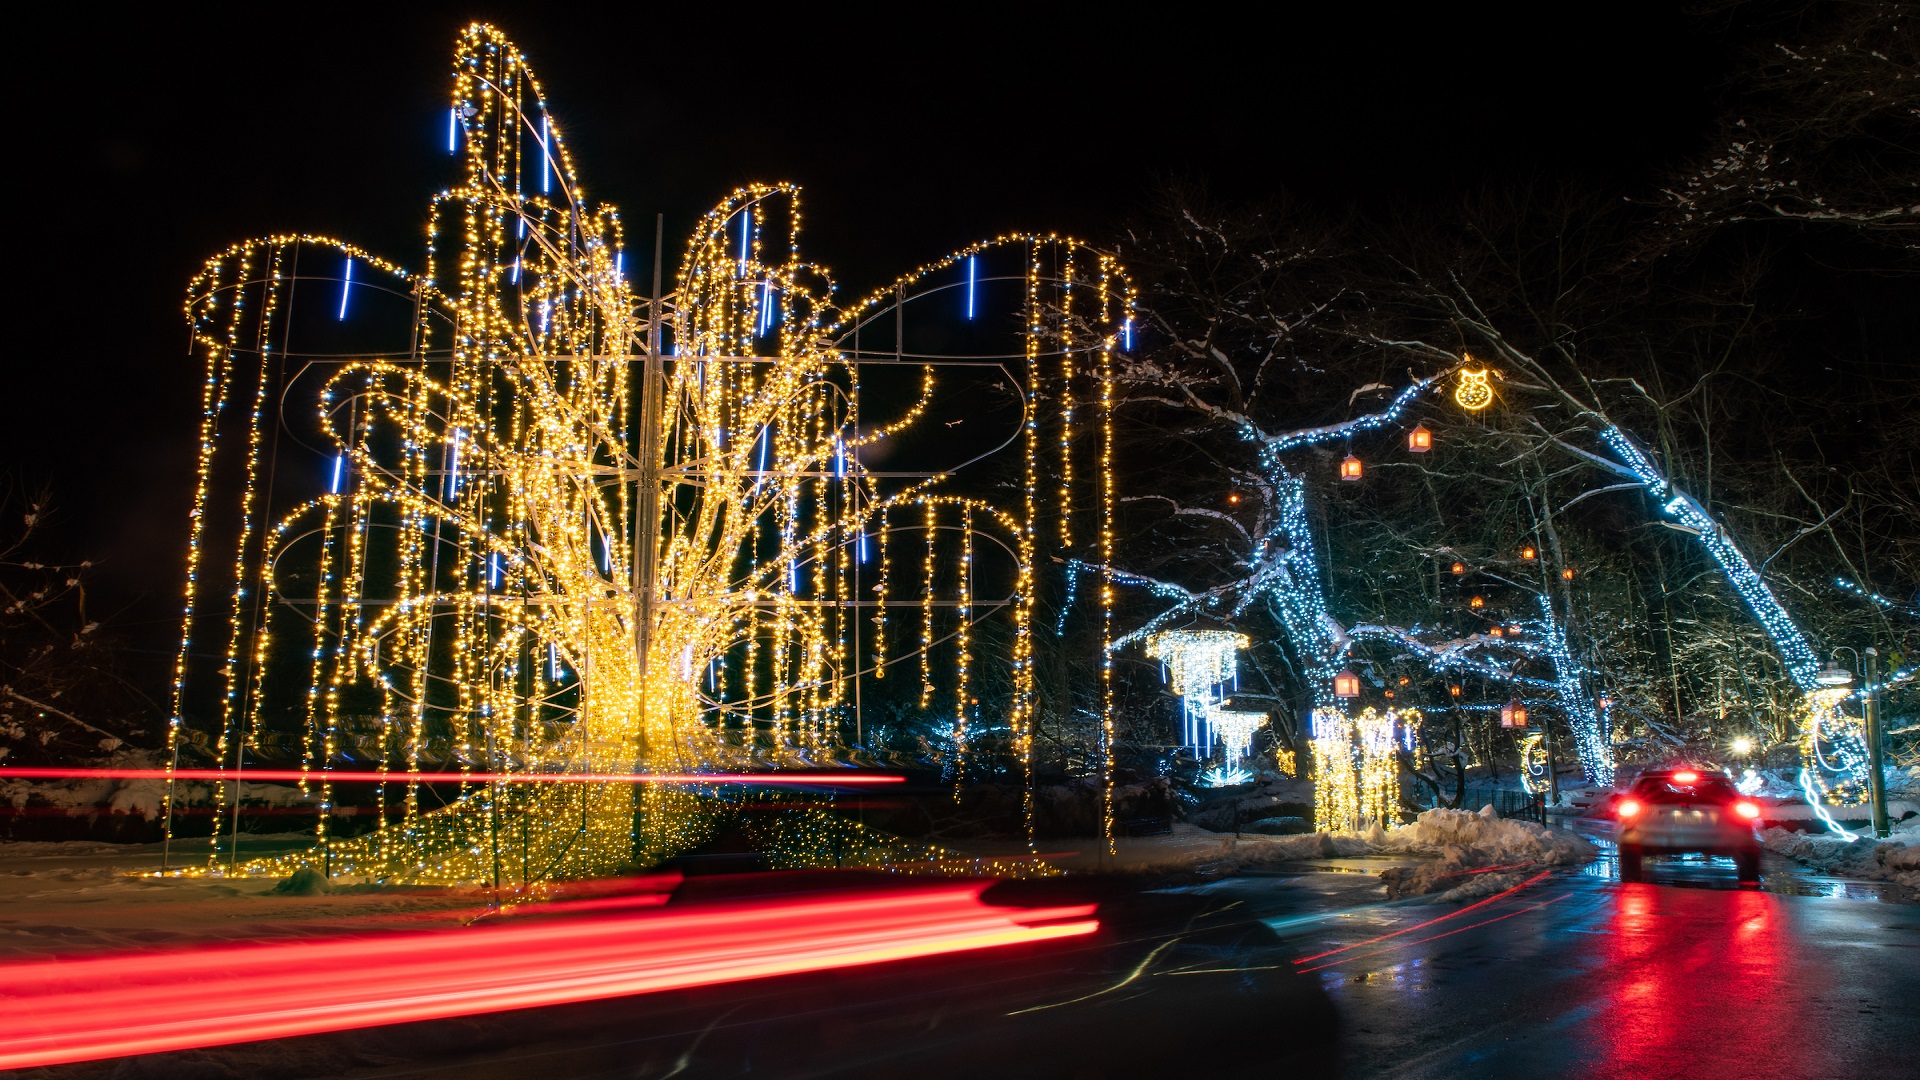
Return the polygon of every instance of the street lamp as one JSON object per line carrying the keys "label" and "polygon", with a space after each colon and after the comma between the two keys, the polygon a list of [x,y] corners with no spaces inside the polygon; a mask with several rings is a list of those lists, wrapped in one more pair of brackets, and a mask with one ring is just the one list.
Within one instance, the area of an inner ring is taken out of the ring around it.
{"label": "street lamp", "polygon": [[1732,753],[1737,756],[1744,757],[1750,754],[1754,748],[1754,743],[1752,739],[1746,736],[1738,736],[1731,740],[1730,748]]}
{"label": "street lamp", "polygon": [[1852,673],[1839,665],[1835,660],[1830,659],[1826,665],[1815,675],[1815,680],[1819,685],[1827,687],[1842,687],[1851,685],[1853,681]]}
{"label": "street lamp", "polygon": [[1878,653],[1876,648],[1870,646],[1863,650],[1862,667],[1865,678],[1863,716],[1868,753],[1869,777],[1869,790],[1872,808],[1872,822],[1876,838],[1890,837],[1890,825],[1885,782],[1881,728],[1878,705],[1877,665]]}
{"label": "street lamp", "polygon": [[[1862,650],[1854,650],[1849,647],[1835,648],[1834,655],[1843,650],[1854,652],[1864,676],[1862,716],[1867,755],[1868,791],[1872,826],[1877,839],[1890,836],[1890,826],[1885,785],[1883,753],[1881,742],[1876,675],[1878,652],[1876,648],[1869,646]],[[1814,677],[1819,686],[1842,687],[1853,684],[1853,675],[1830,657],[1829,662]]]}

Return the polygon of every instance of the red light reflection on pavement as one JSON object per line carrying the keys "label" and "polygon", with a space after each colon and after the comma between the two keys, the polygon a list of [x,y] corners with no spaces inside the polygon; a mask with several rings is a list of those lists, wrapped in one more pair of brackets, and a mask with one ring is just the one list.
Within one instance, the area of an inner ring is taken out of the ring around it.
{"label": "red light reflection on pavement", "polygon": [[417,931],[161,952],[113,954],[0,965],[1,1069],[30,1067],[605,998],[1084,935],[1097,930],[1093,905],[1012,909],[981,902],[984,881],[817,894],[576,917],[510,921],[453,931]]}
{"label": "red light reflection on pavement", "polygon": [[1687,1074],[1705,1061],[1747,1061],[1753,1068],[1748,1075],[1813,1076],[1821,1070],[1797,1065],[1809,1040],[1818,1040],[1817,1019],[1797,1014],[1782,986],[1784,980],[1808,977],[1804,965],[1791,964],[1791,948],[1780,897],[1751,889],[1733,892],[1668,888],[1629,882],[1620,888],[1606,946],[1608,993],[1593,1026],[1595,1058],[1588,1063],[1595,1075],[1650,1077]]}

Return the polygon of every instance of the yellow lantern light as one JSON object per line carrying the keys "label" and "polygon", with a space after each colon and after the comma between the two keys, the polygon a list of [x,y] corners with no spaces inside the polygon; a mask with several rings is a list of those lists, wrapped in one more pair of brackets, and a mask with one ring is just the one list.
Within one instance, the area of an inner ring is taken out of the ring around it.
{"label": "yellow lantern light", "polygon": [[1433,438],[1432,432],[1423,425],[1417,425],[1408,433],[1408,448],[1411,453],[1427,453],[1432,448]]}
{"label": "yellow lantern light", "polygon": [[1334,692],[1337,697],[1344,698],[1357,698],[1360,693],[1360,683],[1357,674],[1350,669],[1344,669],[1334,677]]}
{"label": "yellow lantern light", "polygon": [[1463,563],[1457,561],[1452,564],[1451,571],[1455,576],[1463,575],[1467,569]]}
{"label": "yellow lantern light", "polygon": [[1348,454],[1340,464],[1340,478],[1344,481],[1356,481],[1361,479],[1363,475],[1363,462],[1355,456]]}
{"label": "yellow lantern light", "polygon": [[1469,607],[1476,610],[1484,608],[1485,602],[1483,597],[1476,595],[1471,598],[1469,602]]}
{"label": "yellow lantern light", "polygon": [[1527,561],[1531,561],[1537,558],[1537,552],[1535,548],[1531,546],[1526,546],[1521,549],[1521,558]]}
{"label": "yellow lantern light", "polygon": [[1502,728],[1521,729],[1528,727],[1528,712],[1523,702],[1516,697],[1511,699],[1501,710],[1501,724]]}

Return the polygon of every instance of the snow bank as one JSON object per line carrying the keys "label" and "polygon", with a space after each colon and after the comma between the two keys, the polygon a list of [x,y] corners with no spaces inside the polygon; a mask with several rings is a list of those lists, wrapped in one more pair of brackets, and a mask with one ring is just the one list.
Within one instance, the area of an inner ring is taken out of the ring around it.
{"label": "snow bank", "polygon": [[1505,889],[1544,867],[1585,863],[1598,855],[1594,846],[1576,835],[1530,822],[1496,817],[1491,805],[1478,813],[1444,809],[1427,810],[1413,823],[1388,832],[1377,825],[1367,833],[1354,835],[1364,839],[1372,853],[1426,855],[1439,857],[1414,867],[1393,867],[1381,873],[1390,898],[1440,893],[1439,900],[1464,900]]}
{"label": "snow bank", "polygon": [[1890,839],[1879,841],[1865,835],[1849,842],[1837,836],[1800,833],[1777,827],[1762,832],[1762,844],[1769,850],[1791,858],[1817,872],[1842,877],[1889,881],[1920,893],[1920,816],[1894,824]]}
{"label": "snow bank", "polygon": [[[105,814],[132,815],[151,822],[163,815],[167,784],[163,778],[92,778],[81,776],[57,780],[0,779],[0,803],[10,804],[16,814],[34,806],[55,809],[71,816],[92,818]],[[245,805],[284,808],[311,804],[313,799],[302,794],[295,785],[249,783],[243,788]],[[125,750],[93,765],[77,766],[76,772],[89,768],[156,769],[164,767],[165,757],[155,751]],[[178,782],[174,797],[177,806],[211,801],[211,784],[199,782]]]}

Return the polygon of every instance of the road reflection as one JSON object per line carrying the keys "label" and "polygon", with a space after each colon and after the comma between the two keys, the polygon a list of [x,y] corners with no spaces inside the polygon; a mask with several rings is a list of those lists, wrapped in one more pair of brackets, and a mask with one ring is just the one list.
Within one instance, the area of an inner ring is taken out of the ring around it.
{"label": "road reflection", "polygon": [[1609,991],[1591,1022],[1589,1075],[1645,1077],[1682,1074],[1696,1057],[1752,1054],[1756,1075],[1813,1076],[1819,1071],[1802,1058],[1810,1036],[1780,987],[1784,979],[1809,977],[1791,969],[1789,931],[1780,897],[1754,890],[1702,892],[1626,882],[1616,892],[1604,954]]}

